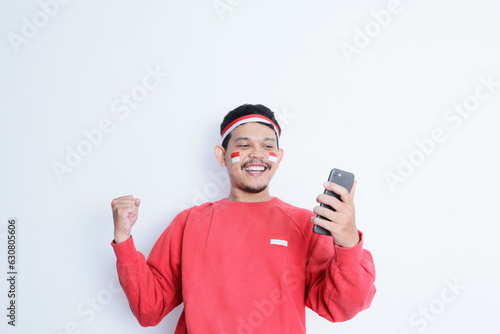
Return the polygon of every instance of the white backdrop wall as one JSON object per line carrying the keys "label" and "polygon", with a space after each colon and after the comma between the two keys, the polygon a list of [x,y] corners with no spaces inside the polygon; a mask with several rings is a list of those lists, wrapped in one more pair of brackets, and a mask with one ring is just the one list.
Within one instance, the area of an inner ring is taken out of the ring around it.
{"label": "white backdrop wall", "polygon": [[139,220],[133,232],[138,248],[147,255],[157,237],[181,209],[203,202],[217,200],[228,195],[227,178],[213,157],[213,147],[219,143],[218,128],[225,113],[243,103],[262,103],[275,111],[283,128],[284,160],[271,186],[272,194],[295,205],[311,209],[332,166],[353,171],[357,177],[357,222],[376,261],[378,291],[371,308],[346,323],[333,324],[308,311],[309,333],[356,333],[397,334],[434,333],[498,333],[500,286],[498,239],[499,134],[500,80],[500,2],[492,0],[464,1],[387,0],[383,1],[281,1],[208,0],[188,1],[129,1],[26,0],[0,2],[1,51],[0,100],[0,178],[0,269],[8,279],[8,219],[17,218],[17,246],[16,327],[9,325],[9,281],[0,279],[1,312],[0,333],[172,333],[180,313],[179,307],[154,328],[139,327],[117,283],[114,255],[110,245],[113,234],[110,200],[130,193],[142,199]]}

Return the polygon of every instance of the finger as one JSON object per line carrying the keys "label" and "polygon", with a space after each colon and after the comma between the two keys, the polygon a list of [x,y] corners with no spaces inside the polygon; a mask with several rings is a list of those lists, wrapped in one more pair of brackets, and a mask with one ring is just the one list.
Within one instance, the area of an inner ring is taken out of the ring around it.
{"label": "finger", "polygon": [[316,201],[319,203],[330,206],[331,207],[336,211],[338,211],[342,209],[342,208],[345,204],[341,201],[335,197],[330,195],[324,194],[322,194],[318,196]]}
{"label": "finger", "polygon": [[341,202],[339,202],[340,204],[339,210],[331,210],[330,208],[322,206],[316,206],[313,210],[313,212],[325,219],[326,219],[336,224],[341,224],[339,225],[345,224],[351,220],[352,220],[353,215],[351,210]]}
{"label": "finger", "polygon": [[119,205],[125,203],[127,203],[134,200],[134,197],[130,195],[126,196],[124,196],[113,199],[111,203],[113,205],[111,206]]}
{"label": "finger", "polygon": [[333,211],[325,207],[320,206],[316,206],[315,208],[314,206],[313,212],[317,215],[323,217],[328,220],[333,221],[334,219],[334,215],[335,211]]}
{"label": "finger", "polygon": [[332,233],[333,227],[334,225],[335,224],[330,221],[316,217],[311,217],[311,222],[316,225],[317,225],[326,229]]}
{"label": "finger", "polygon": [[133,207],[137,206],[137,202],[135,198],[132,196],[126,196],[121,198],[117,200],[118,205],[125,206]]}
{"label": "finger", "polygon": [[333,211],[324,207],[318,206],[313,209],[313,212],[319,216],[321,216],[317,218],[328,220],[334,224],[330,226],[344,226],[350,224],[355,221],[354,216],[350,210],[340,211]]}
{"label": "finger", "polygon": [[[338,184],[331,182],[326,182],[324,185],[325,189],[332,191],[340,196],[342,202],[343,202],[349,205],[353,202],[353,195],[351,195],[349,191],[344,187]],[[354,182],[353,185],[354,187]]]}
{"label": "finger", "polygon": [[115,199],[120,202],[125,201],[129,201],[134,200],[134,197],[131,195],[125,195],[127,196],[122,196]]}

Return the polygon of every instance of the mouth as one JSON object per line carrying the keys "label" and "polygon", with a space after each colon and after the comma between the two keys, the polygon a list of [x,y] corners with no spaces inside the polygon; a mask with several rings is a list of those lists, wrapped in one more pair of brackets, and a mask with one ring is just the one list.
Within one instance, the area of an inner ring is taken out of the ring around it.
{"label": "mouth", "polygon": [[243,168],[246,172],[253,176],[257,176],[261,175],[269,169],[266,165],[256,164],[250,164],[252,165],[247,165],[244,167]]}

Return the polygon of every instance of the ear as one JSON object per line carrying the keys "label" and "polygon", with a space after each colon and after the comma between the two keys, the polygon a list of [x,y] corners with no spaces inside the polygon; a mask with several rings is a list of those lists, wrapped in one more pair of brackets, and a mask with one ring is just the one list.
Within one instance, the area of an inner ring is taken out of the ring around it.
{"label": "ear", "polygon": [[226,159],[225,154],[226,156],[226,151],[223,146],[217,145],[214,150],[216,158],[221,166],[222,167],[226,167]]}

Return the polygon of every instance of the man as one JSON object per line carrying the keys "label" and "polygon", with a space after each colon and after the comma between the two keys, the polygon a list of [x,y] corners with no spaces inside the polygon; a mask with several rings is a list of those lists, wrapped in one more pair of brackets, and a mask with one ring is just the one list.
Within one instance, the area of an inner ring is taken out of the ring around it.
{"label": "man", "polygon": [[[175,333],[227,333],[306,333],[305,306],[309,307],[330,321],[346,321],[369,306],[375,292],[374,282],[375,272],[371,254],[362,247],[362,234],[356,229],[353,199],[355,184],[350,194],[345,188],[328,182],[324,187],[339,194],[342,201],[323,194],[318,196],[317,201],[331,206],[335,211],[319,206],[315,207],[313,212],[292,206],[270,195],[269,184],[283,157],[283,151],[279,146],[280,127],[272,111],[261,105],[243,105],[228,113],[221,124],[222,145],[215,147],[215,155],[221,166],[226,168],[230,179],[231,189],[228,198],[212,203],[206,203],[181,212],[164,231],[154,246],[147,260],[134,246],[131,230],[137,219],[140,201],[132,196],[123,196],[112,201],[115,235],[112,245],[117,257],[117,268],[121,284],[127,296],[131,309],[142,326],[153,326],[159,323],[167,313],[183,302],[184,310],[179,320]],[[312,232],[313,223],[328,229],[332,236],[319,235]],[[329,221],[317,218],[316,214],[326,217]]]}

